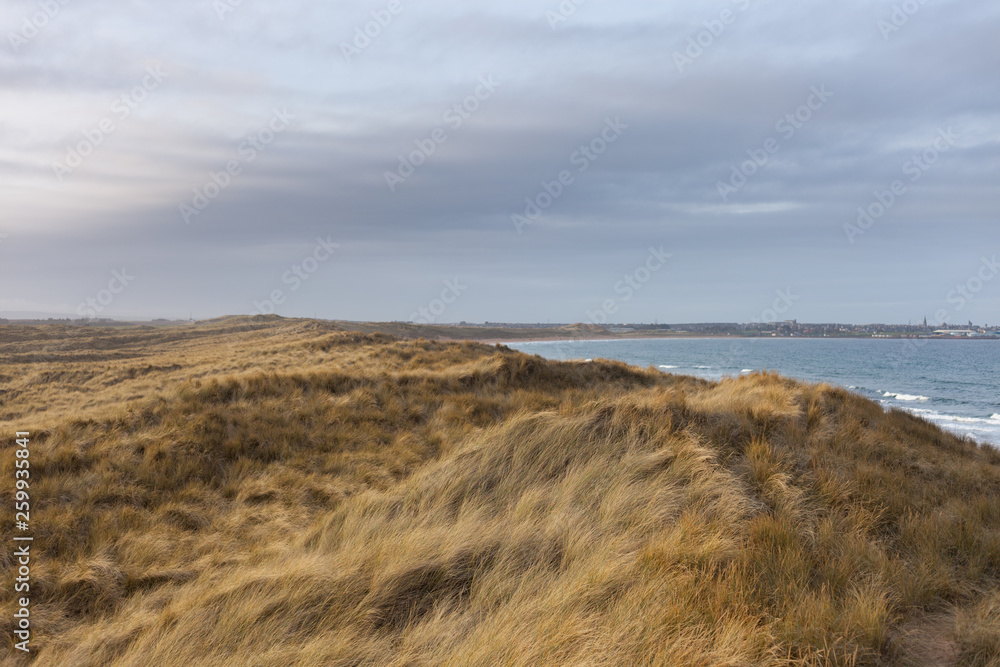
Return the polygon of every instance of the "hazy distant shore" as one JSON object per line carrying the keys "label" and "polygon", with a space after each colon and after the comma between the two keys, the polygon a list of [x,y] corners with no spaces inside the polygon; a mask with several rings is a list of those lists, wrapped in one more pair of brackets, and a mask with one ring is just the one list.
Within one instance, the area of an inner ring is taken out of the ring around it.
{"label": "hazy distant shore", "polygon": [[[213,327],[220,325],[243,329],[272,325],[279,322],[299,323],[329,331],[348,331],[364,333],[381,333],[409,339],[422,338],[444,341],[468,340],[491,344],[525,342],[576,342],[609,340],[714,339],[793,339],[932,340],[1000,340],[992,329],[974,336],[940,334],[934,335],[925,332],[892,330],[904,325],[838,325],[793,324],[793,329],[782,323],[774,325],[777,329],[759,331],[733,330],[737,327],[751,325],[717,324],[695,325],[683,324],[674,326],[702,326],[724,330],[677,330],[644,328],[651,325],[633,325],[641,328],[633,329],[623,325],[599,325],[590,323],[544,326],[526,324],[522,326],[443,324],[399,322],[364,322],[302,318],[286,318],[273,315],[229,316],[197,321],[161,320],[138,322],[105,320],[99,321],[65,320],[0,320],[0,327],[61,327],[121,330],[131,328],[157,329],[168,331],[179,329]],[[870,330],[826,333],[818,333],[822,328],[839,327],[862,329],[870,326]]]}

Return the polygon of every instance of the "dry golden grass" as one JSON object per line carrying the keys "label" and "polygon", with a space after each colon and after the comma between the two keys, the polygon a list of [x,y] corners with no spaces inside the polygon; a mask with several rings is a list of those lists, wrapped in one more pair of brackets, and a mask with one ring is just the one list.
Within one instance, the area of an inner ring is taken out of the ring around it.
{"label": "dry golden grass", "polygon": [[[959,664],[997,665],[1000,658],[1000,453],[954,437],[904,412],[890,412],[845,390],[759,374],[714,383],[606,362],[549,362],[498,346],[398,339],[375,332],[351,335],[319,323],[230,319],[181,329],[0,328],[0,434],[31,429],[34,550],[31,589],[34,652],[28,660],[13,650],[11,596],[0,610],[6,663],[46,665],[399,665],[933,665],[911,629],[927,618],[948,619],[938,640],[954,646]],[[6,533],[0,571],[4,590],[13,591],[12,543]],[[2,480],[14,479],[10,436],[0,451]],[[4,482],[0,502],[12,507],[11,484]]]}

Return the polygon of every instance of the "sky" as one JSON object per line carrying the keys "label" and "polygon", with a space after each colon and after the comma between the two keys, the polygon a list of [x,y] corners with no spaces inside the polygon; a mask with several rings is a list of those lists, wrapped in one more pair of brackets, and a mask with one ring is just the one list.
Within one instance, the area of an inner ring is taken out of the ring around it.
{"label": "sky", "polygon": [[248,0],[5,0],[0,12],[0,313],[128,319],[208,317],[258,313],[354,320],[444,322],[740,322],[795,319],[806,322],[1000,323],[1000,84],[1000,5],[991,0],[620,1],[570,0],[309,2]]}

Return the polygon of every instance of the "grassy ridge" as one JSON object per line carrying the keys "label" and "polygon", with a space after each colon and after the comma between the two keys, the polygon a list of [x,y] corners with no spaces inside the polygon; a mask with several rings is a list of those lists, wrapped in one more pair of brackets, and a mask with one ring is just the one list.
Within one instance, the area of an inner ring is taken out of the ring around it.
{"label": "grassy ridge", "polygon": [[[957,438],[904,412],[890,411],[841,389],[760,374],[713,383],[607,362],[549,362],[500,347],[335,332],[315,323],[224,321],[188,330],[1,329],[0,432],[35,429],[32,469],[35,547],[31,596],[37,665],[577,665],[1000,664],[1000,453]],[[0,616],[8,662],[19,663],[10,644],[12,601],[5,595]],[[3,443],[1,479],[14,479],[9,439]],[[5,550],[1,573],[5,590],[13,590],[12,560]],[[14,504],[9,484],[4,484],[0,503]]]}

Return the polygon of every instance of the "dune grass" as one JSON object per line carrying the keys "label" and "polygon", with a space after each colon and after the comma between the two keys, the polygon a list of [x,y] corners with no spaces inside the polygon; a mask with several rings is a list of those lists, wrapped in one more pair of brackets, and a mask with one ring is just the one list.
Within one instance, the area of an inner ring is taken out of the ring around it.
{"label": "dune grass", "polygon": [[[12,650],[12,600],[5,595],[0,617],[7,663],[47,665],[885,665],[930,664],[909,629],[924,618],[948,618],[939,640],[954,650],[957,664],[1000,665],[1000,452],[953,436],[905,412],[890,411],[842,389],[758,374],[713,383],[610,362],[549,362],[501,347],[330,331],[317,323],[226,321],[183,331],[0,328],[1,431],[33,430],[32,478],[35,545],[32,573],[33,652],[28,659]],[[0,569],[4,590],[13,591],[13,561],[6,545]],[[1,479],[14,479],[10,438],[0,454]],[[11,486],[4,483],[1,501],[12,507]]]}

